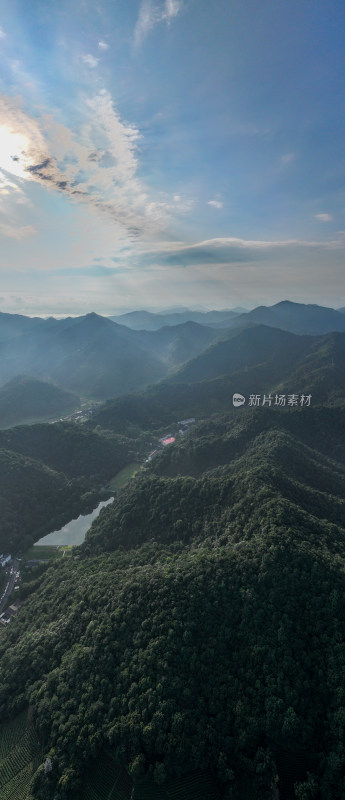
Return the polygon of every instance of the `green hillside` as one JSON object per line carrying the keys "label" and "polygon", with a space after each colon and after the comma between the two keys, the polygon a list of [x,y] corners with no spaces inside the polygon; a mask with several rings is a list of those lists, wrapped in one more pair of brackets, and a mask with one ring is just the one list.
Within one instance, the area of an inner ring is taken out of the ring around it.
{"label": "green hillside", "polygon": [[58,416],[64,413],[71,412],[80,406],[80,398],[53,385],[46,382],[24,376],[17,376],[4,386],[0,388],[0,428],[7,428],[14,425],[36,421],[42,419],[48,419],[54,416]]}
{"label": "green hillside", "polygon": [[237,330],[233,330],[183,367],[169,380],[173,382],[188,383],[214,379],[224,375],[259,366],[271,365],[271,381],[287,374],[304,355],[309,349],[311,340],[309,336],[300,336],[263,325],[253,325]]}
{"label": "green hillside", "polygon": [[234,413],[236,418],[243,410],[233,409],[232,396],[236,391],[246,396],[247,406],[250,394],[273,395],[277,393],[312,393],[312,404],[319,406],[342,404],[345,394],[345,333],[334,333],[323,336],[300,336],[260,325],[232,332],[224,340],[217,342],[196,358],[189,362],[173,376],[141,392],[109,401],[93,415],[90,427],[97,425],[136,438],[144,431],[154,431],[189,417],[203,418],[220,413]]}
{"label": "green hillside", "polygon": [[[272,414],[269,409],[248,410],[242,417],[212,420],[189,434],[190,446],[196,448],[190,473],[179,474],[178,463],[185,463],[181,452],[171,478],[168,448],[158,461],[128,484],[94,524],[83,545],[48,569],[37,589],[29,594],[10,627],[0,637],[1,678],[0,711],[3,717],[30,701],[45,756],[49,753],[54,767],[48,778],[38,771],[33,787],[34,800],[116,800],[114,769],[123,769],[134,781],[134,798],[168,797],[172,786],[185,799],[195,775],[194,798],[213,797],[198,781],[207,780],[221,798],[272,800],[273,788],[278,785],[282,800],[292,797],[342,800],[345,790],[345,763],[343,693],[345,622],[344,608],[345,584],[345,462],[342,432],[344,408],[319,408]],[[327,453],[327,439],[331,450],[339,437],[339,449]],[[198,469],[198,440],[203,439]],[[104,753],[110,761],[100,770]]]}
{"label": "green hillside", "polygon": [[49,532],[57,529],[82,513],[89,513],[104,496],[99,494],[104,484],[133,459],[132,450],[125,438],[88,431],[79,425],[60,423],[18,427],[0,432],[0,506],[2,523],[0,534],[0,552],[25,551],[36,541]]}
{"label": "green hillside", "polygon": [[0,431],[0,446],[17,453],[41,461],[52,469],[59,471],[72,478],[84,475],[88,477],[97,476],[103,479],[114,474],[127,462],[128,442],[124,436],[111,434],[97,430],[91,430],[84,425],[60,422],[55,424],[44,423],[31,426],[22,426],[13,428],[6,431]]}

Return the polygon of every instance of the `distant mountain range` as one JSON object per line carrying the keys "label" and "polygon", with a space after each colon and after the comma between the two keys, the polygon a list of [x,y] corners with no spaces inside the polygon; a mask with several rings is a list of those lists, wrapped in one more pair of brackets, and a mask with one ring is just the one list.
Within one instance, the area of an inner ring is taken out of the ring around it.
{"label": "distant mountain range", "polygon": [[[93,313],[80,317],[59,320],[22,317],[18,315],[0,314],[0,387],[17,376],[23,374],[55,385],[75,394],[103,400],[137,391],[172,376],[174,381],[191,382],[214,378],[243,369],[248,370],[276,360],[275,381],[280,380],[284,370],[291,369],[314,344],[309,337],[345,332],[345,314],[326,307],[299,304],[283,301],[271,307],[263,306],[243,314],[232,311],[197,312],[187,311],[165,314],[154,314],[147,312],[134,312],[115,319],[127,320],[130,327]],[[151,329],[133,329],[144,324]],[[283,332],[289,332],[292,338],[283,337]],[[330,362],[336,364],[336,357],[334,353]],[[275,331],[269,335],[268,328]]]}
{"label": "distant mountain range", "polygon": [[313,335],[335,331],[345,331],[345,322],[342,315],[345,311],[345,307],[337,310],[316,305],[295,303],[290,301],[282,301],[272,306],[259,306],[251,311],[241,313],[238,309],[230,310],[203,312],[191,311],[186,310],[179,313],[154,313],[141,310],[117,316],[110,317],[111,320],[135,330],[157,330],[166,325],[178,325],[188,321],[193,321],[203,325],[209,325],[216,328],[227,328],[239,326],[246,324],[259,323],[300,334],[309,334]]}
{"label": "distant mountain range", "polygon": [[67,390],[83,395],[103,399],[132,391],[159,380],[178,366],[201,352],[218,336],[218,332],[191,322],[154,332],[146,331],[140,333],[119,325],[108,319],[92,313],[82,317],[59,320],[41,320],[42,325],[28,318],[19,318],[14,326],[12,320],[7,319],[8,315],[0,315],[0,379],[0,385],[23,373],[41,380],[48,380]]}
{"label": "distant mountain range", "polygon": [[113,316],[109,317],[112,321],[126,326],[135,330],[157,330],[164,326],[174,326],[182,324],[186,322],[196,322],[202,325],[213,325],[218,324],[222,327],[226,327],[240,312],[234,310],[214,311],[205,312],[188,310],[171,313],[154,313],[143,310],[130,312],[119,316]]}

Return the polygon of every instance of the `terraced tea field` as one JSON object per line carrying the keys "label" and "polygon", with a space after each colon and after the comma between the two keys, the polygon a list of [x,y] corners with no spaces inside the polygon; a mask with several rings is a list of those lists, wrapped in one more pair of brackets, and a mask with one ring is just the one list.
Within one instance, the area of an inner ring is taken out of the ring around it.
{"label": "terraced tea field", "polygon": [[125,770],[115,762],[111,755],[104,752],[90,766],[86,774],[80,800],[207,800],[219,800],[221,794],[212,777],[208,773],[198,772],[192,773],[162,785],[158,785],[152,781],[134,785]]}
{"label": "terraced tea field", "polygon": [[12,720],[0,725],[0,794],[1,800],[27,800],[30,782],[33,776],[42,760],[42,755],[36,732],[31,720],[31,713],[27,710]]}
{"label": "terraced tea field", "polygon": [[92,763],[86,774],[83,789],[81,793],[82,800],[131,800],[132,781],[123,768],[118,765],[108,754],[104,753]]}
{"label": "terraced tea field", "polygon": [[160,786],[152,782],[147,784],[137,785],[134,787],[133,800],[207,800],[218,800],[221,796],[220,792],[212,777],[207,772],[195,772],[182,776],[181,778],[170,781]]}

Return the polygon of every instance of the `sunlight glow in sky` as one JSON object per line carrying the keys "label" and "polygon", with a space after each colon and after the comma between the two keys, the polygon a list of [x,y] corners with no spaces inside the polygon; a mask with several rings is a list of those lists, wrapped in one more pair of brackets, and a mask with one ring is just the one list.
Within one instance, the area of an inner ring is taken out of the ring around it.
{"label": "sunlight glow in sky", "polygon": [[0,126],[0,170],[4,170],[10,174],[24,180],[28,177],[27,168],[32,163],[28,157],[27,153],[29,145],[29,140],[25,135],[14,132],[5,125]]}
{"label": "sunlight glow in sky", "polygon": [[213,0],[69,0],[12,0],[0,13],[1,86],[0,109],[0,311],[36,314],[84,313],[93,310],[104,314],[135,307],[199,306],[214,308],[268,304],[284,299],[344,307],[345,209],[344,95],[345,7],[342,1]]}

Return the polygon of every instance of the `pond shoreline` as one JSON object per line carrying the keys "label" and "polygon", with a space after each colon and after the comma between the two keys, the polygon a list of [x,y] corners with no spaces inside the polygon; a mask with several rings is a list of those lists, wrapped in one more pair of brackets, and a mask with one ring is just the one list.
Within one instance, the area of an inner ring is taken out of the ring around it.
{"label": "pond shoreline", "polygon": [[108,505],[113,502],[114,498],[113,496],[106,500],[100,501],[93,511],[88,514],[81,515],[76,519],[71,520],[59,529],[48,534],[37,541],[33,546],[50,546],[74,546],[82,544],[89,529],[101,510]]}

